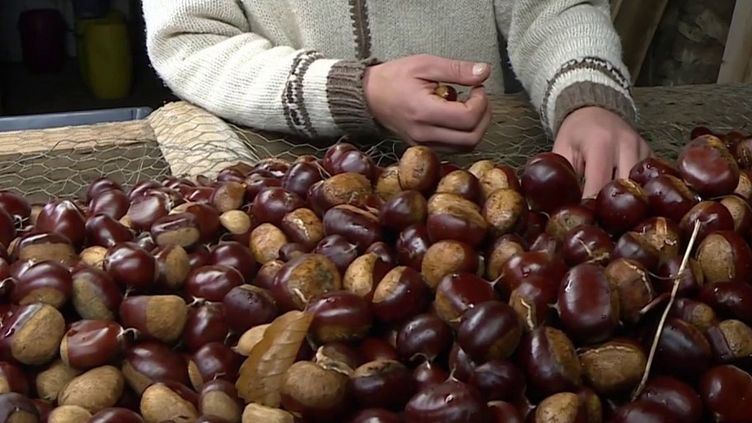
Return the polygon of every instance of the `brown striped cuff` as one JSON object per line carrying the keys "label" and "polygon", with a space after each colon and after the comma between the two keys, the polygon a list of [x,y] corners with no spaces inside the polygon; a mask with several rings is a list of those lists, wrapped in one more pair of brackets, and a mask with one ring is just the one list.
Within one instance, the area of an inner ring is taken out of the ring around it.
{"label": "brown striped cuff", "polygon": [[583,107],[594,106],[600,107],[608,110],[618,115],[628,122],[634,125],[636,118],[636,112],[633,103],[631,99],[615,89],[606,85],[586,81],[575,83],[567,87],[557,96],[554,115],[554,122],[552,122],[552,127],[553,135],[557,133],[559,128],[566,117],[573,112]]}
{"label": "brown striped cuff", "polygon": [[334,64],[329,72],[326,89],[330,112],[336,125],[346,134],[360,134],[376,132],[378,127],[373,117],[368,109],[363,87],[363,76],[366,67],[377,62],[375,60],[363,61],[364,62],[343,60]]}

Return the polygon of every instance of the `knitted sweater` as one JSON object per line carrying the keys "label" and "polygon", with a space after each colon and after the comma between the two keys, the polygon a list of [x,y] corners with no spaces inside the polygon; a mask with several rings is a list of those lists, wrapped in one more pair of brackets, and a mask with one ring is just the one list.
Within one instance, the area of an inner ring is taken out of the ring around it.
{"label": "knitted sweater", "polygon": [[378,128],[368,110],[361,83],[365,67],[375,62],[421,53],[492,64],[492,73],[485,86],[490,94],[503,92],[499,32],[507,40],[511,66],[540,114],[545,129],[553,136],[566,115],[583,106],[601,106],[632,122],[635,116],[628,73],[622,62],[620,40],[611,24],[609,0],[188,0],[148,0],[143,2],[149,55],[155,69],[175,94],[227,120],[258,129],[289,133],[309,138],[332,137]]}

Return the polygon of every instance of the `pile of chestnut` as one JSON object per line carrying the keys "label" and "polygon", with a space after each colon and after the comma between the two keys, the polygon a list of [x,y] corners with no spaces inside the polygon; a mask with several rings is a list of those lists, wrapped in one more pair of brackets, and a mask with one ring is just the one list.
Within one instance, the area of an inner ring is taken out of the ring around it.
{"label": "pile of chestnut", "polygon": [[[627,179],[613,179],[595,198],[582,200],[581,181],[568,161],[553,153],[539,153],[518,170],[484,159],[464,169],[442,160],[427,147],[409,147],[397,163],[382,168],[345,139],[329,148],[323,157],[303,156],[293,162],[277,159],[230,166],[213,179],[169,177],[161,181],[144,181],[128,189],[104,177],[91,183],[83,197],[33,204],[10,190],[0,191],[0,423],[138,423],[242,423],[263,422],[442,423],[752,422],[752,169],[752,138],[697,128],[675,162],[650,157],[635,165]],[[651,362],[649,352],[674,288],[676,292]],[[650,371],[644,387],[640,383],[650,360]]]}

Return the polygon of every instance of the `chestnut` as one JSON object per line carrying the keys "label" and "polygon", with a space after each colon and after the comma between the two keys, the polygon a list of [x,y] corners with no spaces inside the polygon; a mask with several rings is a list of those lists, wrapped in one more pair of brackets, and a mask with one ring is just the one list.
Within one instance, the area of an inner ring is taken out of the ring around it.
{"label": "chestnut", "polygon": [[434,243],[426,250],[421,263],[421,273],[427,285],[432,288],[436,288],[443,278],[448,275],[459,273],[476,273],[480,264],[480,255],[475,251],[471,245],[460,241],[452,240],[445,240]]}
{"label": "chestnut", "polygon": [[424,223],[427,216],[427,200],[419,191],[407,190],[396,194],[386,201],[379,214],[380,223],[385,227],[389,228],[396,231],[402,231],[410,225]]}
{"label": "chestnut", "polygon": [[707,235],[698,246],[695,253],[697,261],[701,268],[704,279],[707,283],[749,281],[752,276],[752,251],[746,241],[737,233],[733,231],[716,231]]}
{"label": "chestnut", "polygon": [[40,423],[41,421],[39,412],[32,401],[25,396],[14,392],[0,394],[0,421],[7,423],[13,423],[17,422],[26,423]]}
{"label": "chestnut", "polygon": [[363,339],[371,327],[373,318],[368,302],[358,295],[345,291],[331,291],[311,300],[305,310],[314,316],[309,330],[314,339],[320,344],[324,344],[332,342],[353,342]]}
{"label": "chestnut", "polygon": [[59,309],[68,301],[72,294],[72,280],[71,275],[67,269],[62,265],[56,262],[48,261],[43,261],[32,263],[26,270],[15,278],[15,285],[11,293],[10,299],[15,303],[23,305],[39,302],[48,304]]}
{"label": "chestnut", "polygon": [[42,303],[33,303],[19,307],[2,319],[2,332],[0,336],[0,360],[9,361],[14,361],[31,366],[44,364],[50,361],[57,355],[60,342],[65,332],[65,322],[61,313],[52,306]]}
{"label": "chestnut", "polygon": [[246,283],[252,282],[257,272],[257,265],[253,256],[249,249],[244,245],[234,241],[223,241],[211,248],[210,257],[211,264],[225,266],[236,269],[242,275],[243,279]]}
{"label": "chestnut", "polygon": [[418,363],[423,361],[432,362],[439,357],[444,355],[451,347],[453,334],[451,328],[442,320],[434,314],[430,313],[423,313],[411,318],[404,323],[399,330],[396,342],[396,349],[403,363]]}
{"label": "chestnut", "polygon": [[439,181],[435,191],[437,193],[450,193],[457,194],[470,201],[478,203],[483,199],[480,182],[477,177],[468,171],[459,169],[446,173]]}
{"label": "chestnut", "polygon": [[575,266],[565,274],[560,287],[557,305],[564,327],[579,341],[590,344],[600,342],[610,337],[619,324],[619,297],[618,292],[609,282],[604,268],[598,265],[585,263]]}
{"label": "chestnut", "polygon": [[43,207],[36,220],[35,228],[42,232],[55,232],[69,239],[74,245],[79,246],[83,243],[85,235],[85,220],[82,211],[71,200],[63,200],[58,202],[50,202]]}
{"label": "chestnut", "polygon": [[538,276],[542,277],[558,286],[566,271],[566,267],[564,262],[560,257],[552,256],[540,251],[526,251],[515,255],[505,262],[500,271],[501,275],[496,288],[500,289],[506,296],[521,284],[524,279],[533,276]]}
{"label": "chestnut", "polygon": [[263,223],[253,229],[250,235],[250,249],[257,263],[263,264],[279,258],[279,251],[284,245],[288,243],[288,239],[282,230],[270,223]]}
{"label": "chestnut", "polygon": [[214,240],[220,228],[220,213],[213,207],[207,204],[195,203],[187,206],[184,211],[192,214],[196,216],[198,227],[201,234],[201,242],[208,242]]}
{"label": "chestnut", "polygon": [[705,278],[701,267],[698,261],[690,257],[683,272],[680,276],[679,271],[683,257],[675,256],[665,261],[659,265],[657,275],[654,279],[653,283],[656,291],[660,293],[671,292],[676,278],[679,277],[679,286],[677,292],[678,297],[685,297],[694,296],[705,284]]}
{"label": "chestnut", "polygon": [[155,339],[168,344],[177,341],[182,333],[187,317],[187,307],[182,298],[174,295],[155,295],[151,296],[133,296],[125,298],[120,305],[119,314],[123,326],[136,329],[145,337]]}
{"label": "chestnut", "polygon": [[7,248],[16,237],[16,232],[15,223],[12,216],[4,210],[5,209],[0,208],[0,244],[3,248]]}
{"label": "chestnut", "polygon": [[[427,205],[428,215],[426,222],[426,228],[432,243],[444,240],[455,240],[467,243],[472,246],[478,246],[486,237],[489,224],[483,216],[481,208],[476,204],[456,194],[442,193],[432,195]],[[494,203],[493,213],[501,215],[503,211],[497,210],[501,205]]]}
{"label": "chestnut", "polygon": [[27,200],[22,196],[14,192],[6,190],[0,190],[0,209],[4,210],[15,220],[19,222],[29,221],[31,213],[31,206]]}
{"label": "chestnut", "polygon": [[716,231],[729,230],[734,230],[734,223],[733,218],[727,208],[719,203],[711,201],[700,201],[681,218],[679,225],[684,240],[688,242],[694,229],[695,222],[699,221],[700,225],[696,243],[697,246],[709,233]]}
{"label": "chestnut", "polygon": [[662,216],[677,222],[693,207],[700,201],[699,196],[690,190],[684,182],[676,176],[665,174],[650,180],[644,185],[644,191],[647,196],[652,214],[656,216]]}
{"label": "chestnut", "polygon": [[312,209],[319,215],[323,215],[324,212],[330,208],[338,205],[347,204],[357,207],[361,207],[365,205],[369,197],[373,192],[371,184],[368,178],[357,173],[349,172],[338,174],[314,184],[310,188],[307,197]]}
{"label": "chestnut", "polygon": [[246,188],[243,183],[236,181],[227,181],[218,184],[211,194],[209,202],[221,213],[231,210],[237,210],[243,205],[246,194]]}
{"label": "chestnut", "polygon": [[569,162],[562,156],[555,153],[545,152],[536,155],[529,159],[523,168],[521,178],[521,188],[532,210],[551,213],[563,206],[580,203],[582,192],[577,175]]}
{"label": "chestnut", "polygon": [[281,403],[285,410],[295,413],[308,420],[338,421],[335,419],[343,413],[347,394],[349,377],[334,370],[330,370],[310,361],[298,361],[288,368],[284,374],[280,390],[281,398]]}
{"label": "chestnut", "polygon": [[572,229],[566,233],[563,239],[561,249],[561,255],[568,265],[573,266],[583,263],[592,263],[604,265],[608,262],[614,249],[615,245],[608,233],[603,229],[598,226],[590,224],[583,224]]}
{"label": "chestnut", "polygon": [[105,365],[109,363],[119,356],[125,346],[126,340],[123,328],[116,322],[104,320],[83,320],[72,323],[60,342],[60,356],[63,362],[68,366],[76,369],[85,370]]}
{"label": "chestnut", "polygon": [[529,250],[542,252],[550,256],[555,256],[560,254],[561,247],[561,243],[556,239],[552,236],[544,232],[537,237],[531,244]]}
{"label": "chestnut", "polygon": [[147,289],[154,283],[158,275],[158,268],[155,257],[142,248],[133,243],[119,243],[110,248],[105,257],[103,264],[104,270],[111,275],[116,282],[122,285],[132,287],[138,289]]}
{"label": "chestnut", "polygon": [[253,172],[266,172],[271,176],[275,178],[282,178],[287,171],[288,171],[291,164],[287,160],[280,158],[264,158],[257,162],[253,167]]}
{"label": "chestnut", "polygon": [[378,256],[381,261],[390,266],[395,266],[398,264],[398,260],[397,255],[395,251],[390,245],[383,241],[379,241],[372,244],[366,249],[365,254],[372,253]]}
{"label": "chestnut", "polygon": [[116,244],[124,242],[128,242],[134,240],[134,235],[132,231],[115,219],[105,214],[97,214],[89,218],[85,224],[85,231],[88,245],[92,246],[101,246],[109,248]]}
{"label": "chestnut", "polygon": [[44,261],[46,260],[55,261],[67,266],[73,265],[78,261],[78,257],[72,244],[67,238],[54,232],[30,232],[18,237],[13,244],[7,248],[12,260],[25,261]]}
{"label": "chestnut", "polygon": [[582,205],[576,204],[563,207],[555,211],[549,218],[546,224],[545,232],[552,236],[559,241],[563,242],[567,234],[573,229],[582,225],[593,225],[596,223],[595,218],[595,213],[590,209]]}
{"label": "chestnut", "polygon": [[634,231],[630,231],[621,235],[615,245],[611,257],[613,259],[625,258],[636,261],[650,271],[656,270],[660,262],[660,253],[644,234]]}
{"label": "chestnut", "polygon": [[644,187],[648,182],[657,178],[663,175],[671,175],[679,178],[679,172],[675,169],[671,163],[664,159],[656,157],[649,157],[640,161],[633,166],[629,173],[629,178]]}
{"label": "chestnut", "polygon": [[139,410],[141,414],[146,422],[172,422],[187,421],[194,422],[198,420],[198,413],[197,409],[198,401],[198,395],[187,387],[185,385],[173,383],[156,383],[149,386],[143,393],[139,405]]}
{"label": "chestnut", "polygon": [[[468,310],[477,306],[482,303],[497,299],[494,290],[490,283],[472,273],[456,273],[445,276],[436,288],[436,294],[433,306],[438,316],[455,329],[459,326],[462,315]],[[506,351],[514,342],[514,337],[510,335],[510,339],[502,339],[502,346],[483,344],[484,338],[479,343],[479,351],[485,347],[489,349],[499,348],[498,354]],[[509,309],[509,314],[505,315],[504,319],[510,318],[515,319],[514,313]],[[506,322],[500,326],[508,330]]]}
{"label": "chestnut", "polygon": [[347,423],[401,423],[402,421],[401,417],[396,413],[382,409],[365,409],[354,415]]}
{"label": "chestnut", "polygon": [[246,198],[250,199],[254,199],[259,193],[265,189],[273,187],[282,187],[282,179],[276,178],[265,172],[253,172],[247,176],[245,180],[246,190]]}
{"label": "chestnut", "polygon": [[493,166],[481,171],[477,177],[480,183],[483,199],[487,200],[495,191],[502,189],[510,189],[516,191],[520,191],[520,183],[515,170],[508,165],[496,163],[494,163]]}
{"label": "chestnut", "polygon": [[495,240],[485,257],[485,266],[486,264],[485,274],[486,278],[492,281],[497,280],[500,276],[501,269],[505,262],[516,254],[526,250],[526,243],[521,237],[515,234],[505,234]]}
{"label": "chestnut", "polygon": [[364,362],[380,360],[387,360],[398,361],[399,357],[394,345],[382,338],[368,337],[359,344],[358,348],[358,352]]}
{"label": "chestnut", "polygon": [[171,207],[168,199],[166,195],[151,194],[139,196],[132,198],[130,206],[124,218],[127,218],[134,229],[142,231],[150,228],[155,221],[167,215]]}
{"label": "chestnut", "polygon": [[747,282],[719,282],[711,285],[706,285],[700,293],[699,299],[713,308],[718,315],[722,317],[738,319],[748,324],[752,324],[752,310],[748,304],[752,304],[752,286]]}
{"label": "chestnut", "polygon": [[400,411],[415,392],[416,388],[410,370],[399,362],[390,360],[377,360],[366,363],[355,369],[350,377],[349,390],[359,405],[363,408],[382,408]]}
{"label": "chestnut", "polygon": [[647,356],[639,344],[630,340],[622,339],[617,339],[586,349],[579,354],[584,380],[599,394],[608,396],[626,393],[635,388],[642,378],[647,362]]}
{"label": "chestnut", "polygon": [[130,387],[139,395],[151,384],[159,382],[174,382],[186,385],[190,384],[188,372],[188,365],[182,355],[172,350],[164,344],[154,341],[145,341],[127,348],[122,365],[122,373]]}
{"label": "chestnut", "polygon": [[379,198],[385,201],[389,200],[394,195],[402,191],[399,181],[399,165],[391,165],[386,167],[376,179],[374,186],[374,192]]}
{"label": "chestnut", "polygon": [[564,332],[550,326],[543,326],[533,330],[522,337],[517,354],[517,360],[525,372],[529,387],[539,396],[546,396],[561,392],[569,391],[578,388],[582,383],[582,369],[573,344]]}
{"label": "chestnut", "polygon": [[399,266],[392,269],[383,277],[374,290],[371,306],[376,317],[384,323],[399,323],[422,312],[428,305],[429,289],[418,272],[410,267]]}
{"label": "chestnut", "polygon": [[304,201],[299,195],[287,191],[283,188],[279,187],[269,187],[258,193],[253,202],[251,211],[256,220],[261,223],[266,223],[279,224],[284,216],[296,209],[304,206]]}
{"label": "chestnut", "polygon": [[664,263],[667,261],[679,256],[682,248],[682,241],[681,232],[677,224],[667,218],[661,217],[653,217],[647,219],[636,226],[633,231],[640,234],[643,238],[657,250],[659,258],[659,263]]}
{"label": "chestnut", "polygon": [[715,311],[711,307],[704,303],[686,298],[677,298],[673,305],[670,315],[685,321],[691,324],[704,332],[709,328],[717,323],[718,321]]}
{"label": "chestnut", "polygon": [[744,365],[752,356],[752,328],[738,320],[725,320],[714,325],[707,329],[706,334],[712,348],[717,363],[734,364]]}
{"label": "chestnut", "polygon": [[339,271],[333,262],[325,256],[320,254],[303,254],[284,264],[274,276],[271,293],[281,312],[293,310],[303,310],[308,302],[328,292],[341,290],[341,279]]}
{"label": "chestnut", "polygon": [[506,359],[515,351],[522,334],[522,325],[517,315],[512,307],[499,301],[487,301],[476,305],[462,314],[461,321],[458,328],[457,343],[474,361],[481,363],[496,359]]}
{"label": "chestnut", "polygon": [[280,228],[291,241],[301,244],[307,248],[313,248],[323,239],[325,235],[323,223],[315,213],[311,209],[305,208],[298,208],[284,215],[280,223]]}
{"label": "chestnut", "polygon": [[174,245],[178,245],[187,249],[200,241],[201,234],[196,215],[186,212],[182,213],[170,214],[156,220],[151,226],[150,231],[152,237],[158,246]]}
{"label": "chestnut", "polygon": [[740,234],[745,235],[749,233],[752,228],[752,208],[751,208],[748,200],[736,195],[730,195],[721,198],[719,202],[728,210],[734,222],[734,231]]}
{"label": "chestnut", "polygon": [[255,326],[263,324],[270,323],[278,314],[278,310],[275,302],[272,296],[266,289],[247,284],[234,287],[226,293],[222,300],[222,304],[229,328],[236,333],[242,333]]}
{"label": "chestnut", "polygon": [[492,401],[488,403],[489,410],[492,416],[492,421],[499,423],[522,423],[525,421],[521,412],[518,408],[509,402],[501,401]]}
{"label": "chestnut", "polygon": [[188,364],[188,370],[191,383],[195,389],[199,390],[207,382],[219,379],[234,382],[238,379],[238,373],[241,363],[241,356],[237,354],[229,347],[220,342],[210,342],[201,347],[193,353]]}
{"label": "chestnut", "polygon": [[197,268],[191,271],[185,281],[184,288],[186,295],[193,298],[216,302],[221,302],[230,290],[243,284],[243,278],[239,271],[231,267],[220,265],[208,265]]}
{"label": "chestnut", "polygon": [[521,369],[509,360],[492,360],[475,367],[472,371],[468,383],[478,389],[487,401],[515,401],[524,393],[526,384],[524,375]]}
{"label": "chestnut", "polygon": [[[692,381],[708,369],[711,363],[712,352],[710,344],[704,334],[694,326],[682,320],[675,318],[668,318],[665,324],[656,350],[654,368],[660,370],[662,374]],[[652,340],[652,332],[649,340]]]}
{"label": "chestnut", "polygon": [[29,391],[29,382],[27,377],[19,367],[8,362],[4,362],[0,361],[0,395],[10,392],[15,392],[24,395],[28,395]]}
{"label": "chestnut", "polygon": [[651,283],[649,272],[639,263],[629,259],[619,258],[608,264],[605,269],[605,275],[612,287],[617,293],[619,301],[619,314],[621,321],[629,323],[637,323],[641,316],[641,310],[653,301],[655,297],[655,292]]}
{"label": "chestnut", "polygon": [[366,253],[353,261],[348,267],[343,276],[342,285],[344,289],[361,297],[370,302],[376,287],[386,274],[390,270],[394,267],[386,262],[375,253]]}
{"label": "chestnut", "polygon": [[524,224],[527,213],[527,205],[524,198],[519,192],[512,189],[499,189],[488,195],[482,210],[483,216],[497,235],[502,235],[517,230]]}
{"label": "chestnut", "polygon": [[705,405],[717,421],[740,423],[748,421],[752,411],[752,376],[748,373],[733,365],[720,365],[712,368],[702,375],[699,385],[699,392]]}
{"label": "chestnut", "polygon": [[405,407],[404,416],[406,423],[425,423],[432,422],[455,423],[467,423],[471,422],[478,423],[490,422],[490,412],[478,391],[472,387],[462,382],[451,379],[443,383],[426,387],[415,394],[409,401]]}
{"label": "chestnut", "polygon": [[524,279],[511,293],[509,297],[509,304],[516,313],[521,323],[524,330],[529,331],[547,322],[552,313],[553,307],[557,300],[559,287],[559,281],[553,281],[537,275],[533,275]]}
{"label": "chestnut", "polygon": [[560,392],[552,395],[542,400],[535,409],[534,418],[536,423],[562,422],[571,423],[591,421],[600,421],[601,416],[596,414],[593,418],[588,413],[587,405],[582,397],[572,392]]}
{"label": "chestnut", "polygon": [[198,303],[188,308],[187,316],[182,335],[182,339],[190,351],[195,351],[204,345],[213,342],[223,342],[227,336],[229,332],[228,320],[223,306],[219,303],[205,302]]}
{"label": "chestnut", "polygon": [[470,358],[459,346],[455,341],[451,349],[448,360],[448,366],[453,379],[465,382],[468,382],[472,374],[473,370],[477,367],[477,363],[473,362]]}
{"label": "chestnut", "polygon": [[703,406],[702,401],[698,393],[689,385],[677,379],[664,376],[655,376],[649,379],[644,389],[638,398],[639,401],[651,402],[665,407],[677,421],[694,423],[698,423],[702,421],[703,414]]}
{"label": "chestnut", "polygon": [[279,260],[275,260],[264,264],[260,267],[255,279],[252,281],[252,285],[260,287],[267,290],[271,290],[273,287],[273,282],[275,277],[277,273],[282,267],[286,262]]}
{"label": "chestnut", "polygon": [[199,393],[199,399],[198,408],[203,416],[196,422],[213,423],[233,422],[240,421],[242,414],[241,402],[238,398],[237,391],[233,383],[220,379],[216,379],[203,385]]}
{"label": "chestnut", "polygon": [[398,177],[400,186],[402,190],[415,190],[424,193],[434,189],[440,178],[440,161],[438,155],[431,148],[424,146],[411,146],[404,151],[398,162]]}
{"label": "chestnut", "polygon": [[351,263],[358,257],[359,253],[357,245],[347,240],[344,236],[335,234],[323,238],[312,252],[326,257],[333,262],[340,274],[344,273]]}
{"label": "chestnut", "polygon": [[597,219],[601,226],[612,234],[620,234],[628,230],[644,219],[647,215],[649,206],[648,197],[643,189],[636,183],[628,179],[618,179],[608,183],[601,189],[596,198],[596,213]]}
{"label": "chestnut", "polygon": [[296,418],[293,414],[278,408],[267,407],[256,403],[248,403],[243,411],[242,418],[242,422],[263,422],[286,423],[296,423]]}
{"label": "chestnut", "polygon": [[543,213],[544,212],[528,211],[526,222],[524,229],[518,233],[527,244],[532,243],[538,236],[546,231],[548,219],[548,215]]}
{"label": "chestnut", "polygon": [[449,373],[442,367],[425,360],[424,362],[413,369],[413,380],[415,381],[418,391],[428,386],[442,383],[449,379]]}
{"label": "chestnut", "polygon": [[396,242],[395,247],[399,264],[411,267],[417,270],[421,270],[422,262],[426,252],[431,244],[425,225],[419,225],[415,224],[408,227],[401,231]]}
{"label": "chestnut", "polygon": [[302,198],[306,197],[310,186],[326,177],[326,172],[319,164],[304,162],[300,162],[292,165],[285,174],[281,182],[281,187],[289,193],[293,193]]}
{"label": "chestnut", "polygon": [[326,236],[337,235],[342,236],[357,247],[361,253],[369,246],[375,242],[381,241],[381,232],[379,226],[379,218],[367,211],[350,205],[339,205],[330,209],[324,214],[323,223]]}
{"label": "chestnut", "polygon": [[677,421],[668,408],[659,403],[638,400],[633,402],[628,403],[616,409],[614,415],[610,421],[612,423],[665,423]]}
{"label": "chestnut", "polygon": [[84,268],[74,272],[71,276],[72,292],[72,302],[75,309],[79,316],[84,319],[99,320],[114,320],[121,303],[123,296],[113,279],[106,272],[93,268]]}
{"label": "chestnut", "polygon": [[738,183],[739,169],[737,162],[721,140],[717,137],[712,135],[703,135],[693,140],[683,147],[679,154],[677,162],[677,168],[688,185],[704,197],[715,197],[729,194],[733,192]]}

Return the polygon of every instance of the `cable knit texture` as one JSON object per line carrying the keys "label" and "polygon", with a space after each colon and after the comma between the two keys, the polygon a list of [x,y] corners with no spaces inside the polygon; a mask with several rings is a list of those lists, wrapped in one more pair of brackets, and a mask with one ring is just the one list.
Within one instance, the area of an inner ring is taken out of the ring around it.
{"label": "cable knit texture", "polygon": [[386,60],[422,53],[493,64],[493,70],[485,88],[494,95],[504,92],[498,31],[508,40],[509,57],[513,70],[529,94],[532,104],[539,110],[545,129],[553,137],[566,115],[584,106],[601,106],[632,122],[635,117],[628,72],[621,60],[620,41],[611,24],[608,0],[435,0],[431,1],[377,0],[147,0],[143,4],[147,28],[147,45],[152,64],[168,86],[179,96],[233,122],[255,128],[314,138],[378,131],[380,127],[369,113],[361,85],[365,67]]}

